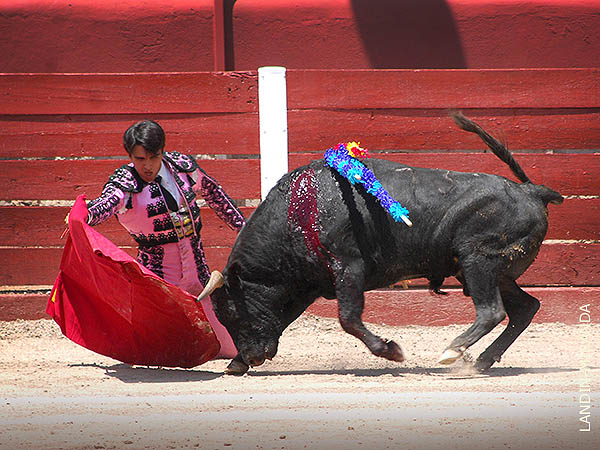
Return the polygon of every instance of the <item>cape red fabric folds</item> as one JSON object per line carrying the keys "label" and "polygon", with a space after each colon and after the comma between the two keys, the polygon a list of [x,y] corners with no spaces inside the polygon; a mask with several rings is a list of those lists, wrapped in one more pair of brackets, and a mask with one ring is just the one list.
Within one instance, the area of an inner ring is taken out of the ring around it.
{"label": "cape red fabric folds", "polygon": [[77,198],[69,217],[69,235],[63,252],[59,274],[55,282],[46,311],[58,324],[66,337],[86,348],[126,363],[155,366],[191,368],[212,359],[217,355],[220,346],[200,304],[196,302],[194,296],[168,283],[150,271],[87,224],[87,209],[84,195]]}

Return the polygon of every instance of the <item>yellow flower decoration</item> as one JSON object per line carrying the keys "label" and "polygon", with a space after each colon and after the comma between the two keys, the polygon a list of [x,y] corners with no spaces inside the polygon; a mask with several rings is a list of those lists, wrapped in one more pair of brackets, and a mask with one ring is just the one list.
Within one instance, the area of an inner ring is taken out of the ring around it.
{"label": "yellow flower decoration", "polygon": [[360,142],[353,141],[346,143],[346,148],[348,152],[352,157],[361,159],[369,157],[367,148],[366,150],[360,147]]}

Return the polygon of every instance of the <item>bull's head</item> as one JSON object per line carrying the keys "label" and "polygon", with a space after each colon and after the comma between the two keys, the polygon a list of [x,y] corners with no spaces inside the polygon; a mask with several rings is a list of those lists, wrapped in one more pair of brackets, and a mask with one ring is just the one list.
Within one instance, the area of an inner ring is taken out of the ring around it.
{"label": "bull's head", "polygon": [[247,366],[259,366],[267,359],[272,359],[277,352],[278,342],[282,332],[281,325],[281,317],[268,299],[272,298],[264,285],[242,281],[237,270],[237,266],[233,265],[225,270],[223,275],[217,271],[212,272],[210,279],[205,288],[198,298],[199,301],[210,294],[215,313],[220,322],[225,326],[230,334],[242,360]]}

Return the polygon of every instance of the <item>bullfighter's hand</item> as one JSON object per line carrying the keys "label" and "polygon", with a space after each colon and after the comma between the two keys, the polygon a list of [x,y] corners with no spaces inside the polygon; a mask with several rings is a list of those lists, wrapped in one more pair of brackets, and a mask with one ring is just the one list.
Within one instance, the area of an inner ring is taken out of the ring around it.
{"label": "bullfighter's hand", "polygon": [[68,225],[62,233],[60,237],[60,239],[62,239],[68,234],[69,230],[68,223],[69,223],[70,211],[65,217],[64,221],[66,222],[64,223]]}

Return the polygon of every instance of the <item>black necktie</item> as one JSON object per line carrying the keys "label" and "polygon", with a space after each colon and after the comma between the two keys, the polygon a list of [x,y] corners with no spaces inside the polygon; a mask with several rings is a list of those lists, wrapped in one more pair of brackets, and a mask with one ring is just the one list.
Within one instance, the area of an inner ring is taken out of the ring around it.
{"label": "black necktie", "polygon": [[157,175],[155,179],[155,180],[158,184],[160,190],[166,202],[169,209],[169,210],[173,211],[177,211],[178,207],[177,203],[175,199],[166,187],[163,186],[161,182],[162,178],[162,177]]}

